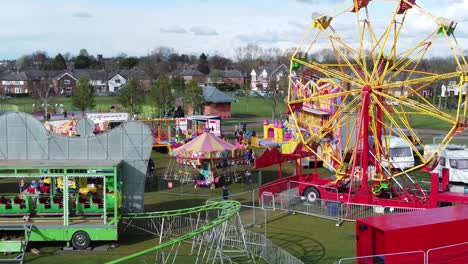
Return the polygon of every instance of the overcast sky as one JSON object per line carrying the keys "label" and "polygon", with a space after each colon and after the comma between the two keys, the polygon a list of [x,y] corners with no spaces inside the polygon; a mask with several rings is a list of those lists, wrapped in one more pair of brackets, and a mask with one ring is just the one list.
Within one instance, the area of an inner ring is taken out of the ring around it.
{"label": "overcast sky", "polygon": [[[322,13],[345,2],[347,7],[352,5],[352,0],[169,0],[165,1],[137,0],[82,0],[77,1],[55,0],[0,0],[0,26],[0,59],[10,59],[39,50],[44,50],[52,57],[59,52],[77,54],[80,49],[86,48],[90,54],[103,54],[105,58],[121,53],[138,56],[146,54],[156,46],[169,46],[181,53],[198,54],[202,52],[232,56],[234,48],[252,43],[267,47],[289,48],[297,45],[306,30],[314,12]],[[464,49],[468,49],[468,0],[420,0],[416,1],[436,17],[442,16],[452,18],[460,22],[456,34]],[[403,42],[409,45],[424,36],[423,30],[434,26],[414,11],[415,15],[408,20],[411,30],[405,34]],[[343,20],[335,25],[335,29],[343,35],[350,35],[355,24],[351,19],[349,24]],[[385,24],[384,17],[392,11],[380,9],[371,11],[376,18],[375,24]]]}

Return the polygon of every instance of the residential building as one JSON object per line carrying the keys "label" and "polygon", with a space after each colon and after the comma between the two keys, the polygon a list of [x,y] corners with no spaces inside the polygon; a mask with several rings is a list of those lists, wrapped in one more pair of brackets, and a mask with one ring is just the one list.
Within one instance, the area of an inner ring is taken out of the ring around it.
{"label": "residential building", "polygon": [[260,67],[256,70],[252,68],[251,75],[251,90],[254,91],[270,90],[274,87],[270,87],[272,80],[275,80],[277,84],[279,80],[288,76],[289,74],[289,69],[286,65],[282,64],[279,65],[275,64],[267,64]]}
{"label": "residential building", "polygon": [[466,95],[467,87],[468,87],[468,83],[463,83],[465,84],[461,87],[460,87],[458,82],[456,81],[450,81],[448,84],[448,85],[443,84],[441,87],[441,96],[443,97],[454,96],[458,96],[460,92],[461,91],[463,95]]}
{"label": "residential building", "polygon": [[198,83],[199,84],[205,84],[207,80],[207,76],[199,71],[197,70],[184,70],[178,74],[181,76],[182,76],[186,83],[192,80]]}
{"label": "residential building", "polygon": [[105,70],[89,69],[77,69],[72,72],[74,74],[75,78],[79,80],[82,76],[88,78],[90,83],[94,88],[97,95],[107,95],[109,91],[108,86],[108,74]]}
{"label": "residential building", "polygon": [[29,84],[27,75],[24,71],[10,70],[8,71],[0,72],[0,92],[2,93],[14,95],[16,96],[29,95],[30,90],[29,89]]}
{"label": "residential building", "polygon": [[31,70],[25,71],[29,81],[29,87],[30,93],[33,98],[45,97],[50,96],[55,96],[59,95],[59,92],[55,86],[53,80],[55,76],[59,75],[63,71],[53,71]]}
{"label": "residential building", "polygon": [[238,70],[225,70],[223,73],[223,82],[227,84],[236,84],[242,87],[245,85],[245,76]]}
{"label": "residential building", "polygon": [[111,74],[109,74],[110,79],[108,81],[108,88],[110,93],[116,93],[122,86],[126,84],[127,80],[125,76],[124,78],[124,74],[120,73],[120,71],[118,71]]}
{"label": "residential building", "polygon": [[53,78],[53,84],[58,94],[64,96],[71,96],[73,88],[75,87],[78,81],[78,80],[71,71],[67,70],[65,70],[60,73]]}

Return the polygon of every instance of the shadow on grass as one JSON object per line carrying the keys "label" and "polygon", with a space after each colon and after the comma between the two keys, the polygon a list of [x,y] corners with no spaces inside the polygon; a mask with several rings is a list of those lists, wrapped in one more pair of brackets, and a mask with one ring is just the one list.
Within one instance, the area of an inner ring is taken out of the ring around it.
{"label": "shadow on grass", "polygon": [[297,257],[306,263],[316,263],[325,257],[325,247],[318,241],[309,237],[311,237],[311,235],[308,236],[306,231],[304,235],[292,234],[285,229],[280,229],[274,228],[273,232],[269,227],[268,233],[268,237],[277,245],[282,248],[288,248],[288,252]]}

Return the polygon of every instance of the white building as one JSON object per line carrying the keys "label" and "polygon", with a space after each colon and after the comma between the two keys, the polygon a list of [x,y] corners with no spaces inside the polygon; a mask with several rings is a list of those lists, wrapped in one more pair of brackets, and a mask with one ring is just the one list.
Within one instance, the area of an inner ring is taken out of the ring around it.
{"label": "white building", "polygon": [[118,91],[122,86],[126,84],[127,81],[126,78],[121,75],[121,74],[118,73],[114,75],[108,80],[109,93],[114,93]]}
{"label": "white building", "polygon": [[445,84],[441,86],[441,96],[444,97],[451,96],[455,96],[459,95],[461,89],[462,94],[465,95],[466,95],[467,87],[468,87],[468,83],[464,83],[464,84],[461,88],[458,84],[458,82],[454,81],[450,81],[448,85],[445,85]]}

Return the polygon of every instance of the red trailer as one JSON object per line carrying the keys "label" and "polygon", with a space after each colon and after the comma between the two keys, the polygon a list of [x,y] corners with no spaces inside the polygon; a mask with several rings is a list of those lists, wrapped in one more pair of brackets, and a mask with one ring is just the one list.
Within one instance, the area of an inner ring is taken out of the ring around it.
{"label": "red trailer", "polygon": [[[468,244],[434,250],[429,250],[436,248],[467,242],[468,238],[468,205],[436,208],[406,213],[364,218],[358,219],[356,223],[356,252],[358,257],[396,253],[400,252],[423,251],[427,253],[429,263],[467,263],[468,255]],[[384,257],[362,258],[358,258],[357,263],[424,263],[424,253],[414,254],[388,255]]]}

